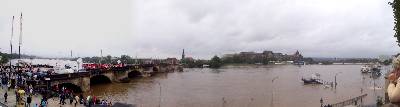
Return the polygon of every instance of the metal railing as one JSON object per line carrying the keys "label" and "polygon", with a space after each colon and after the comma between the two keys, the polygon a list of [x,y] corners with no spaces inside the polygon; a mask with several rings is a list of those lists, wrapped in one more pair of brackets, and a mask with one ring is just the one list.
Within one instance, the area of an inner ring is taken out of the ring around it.
{"label": "metal railing", "polygon": [[361,106],[361,104],[363,97],[366,97],[367,95],[368,94],[363,94],[363,95],[350,99],[345,101],[334,104],[332,104],[332,107],[343,107],[348,105],[352,105]]}

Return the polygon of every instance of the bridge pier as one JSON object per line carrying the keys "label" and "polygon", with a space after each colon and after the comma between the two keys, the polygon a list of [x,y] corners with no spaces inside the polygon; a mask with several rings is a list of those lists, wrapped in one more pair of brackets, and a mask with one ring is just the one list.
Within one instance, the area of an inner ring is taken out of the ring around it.
{"label": "bridge pier", "polygon": [[80,86],[83,92],[88,92],[90,89],[90,78],[86,77],[82,78],[81,77]]}
{"label": "bridge pier", "polygon": [[[50,86],[60,85],[63,84],[67,84],[69,83],[75,85],[80,88],[80,89],[82,92],[86,92],[90,90],[90,77],[78,77],[80,78],[76,78],[65,80],[63,80],[51,81]],[[58,87],[61,88],[63,87]]]}

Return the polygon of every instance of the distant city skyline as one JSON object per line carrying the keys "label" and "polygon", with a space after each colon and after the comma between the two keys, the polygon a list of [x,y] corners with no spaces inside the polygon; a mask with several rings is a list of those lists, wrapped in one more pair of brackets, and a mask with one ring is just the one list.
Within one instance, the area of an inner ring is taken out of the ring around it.
{"label": "distant city skyline", "polygon": [[215,55],[244,52],[261,52],[267,50],[282,53],[294,53],[297,49],[305,57],[356,58],[377,57],[381,55],[392,55],[397,53],[400,49],[394,38],[392,8],[387,3],[391,0],[356,0],[350,1],[328,0],[321,1],[317,0],[253,0],[249,1],[235,0],[216,0],[212,1],[204,0],[116,0],[112,1],[104,0],[87,0],[83,1],[77,0],[62,1],[42,0],[33,1],[27,0],[1,0],[0,5],[0,51],[10,53],[9,42],[11,35],[11,17],[15,16],[14,26],[13,51],[18,52],[19,16],[22,11],[24,15],[23,43],[21,53],[45,57],[69,57],[71,49],[74,56],[84,57],[89,56],[100,56],[100,50],[103,50],[103,56],[110,55],[114,56],[127,55],[144,58],[165,58],[170,57],[181,58],[183,49],[185,49],[185,56],[197,59],[208,59]]}

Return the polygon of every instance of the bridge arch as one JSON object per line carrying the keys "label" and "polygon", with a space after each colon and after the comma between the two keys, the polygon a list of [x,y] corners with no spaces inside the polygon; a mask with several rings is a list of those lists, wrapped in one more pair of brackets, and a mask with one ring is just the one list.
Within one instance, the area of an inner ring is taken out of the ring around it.
{"label": "bridge arch", "polygon": [[[59,83],[61,84],[57,84],[53,86],[52,85],[53,90],[57,91],[61,91],[63,87],[66,89],[71,91],[75,93],[79,93],[83,92],[81,87],[75,84],[71,83]],[[57,87],[59,88],[56,88]]]}
{"label": "bridge arch", "polygon": [[151,69],[155,72],[158,72],[159,70],[160,69],[156,66],[155,66]]}
{"label": "bridge arch", "polygon": [[93,85],[107,83],[111,83],[112,82],[110,78],[104,75],[97,75],[90,78],[90,85]]}
{"label": "bridge arch", "polygon": [[132,70],[134,71],[130,71],[128,74],[128,78],[132,78],[137,77],[143,74],[138,70]]}

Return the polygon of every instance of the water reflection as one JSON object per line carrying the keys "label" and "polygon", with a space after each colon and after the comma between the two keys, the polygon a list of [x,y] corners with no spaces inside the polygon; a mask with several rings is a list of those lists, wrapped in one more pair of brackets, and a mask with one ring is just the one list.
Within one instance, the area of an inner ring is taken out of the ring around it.
{"label": "water reflection", "polygon": [[[223,106],[230,107],[262,107],[274,105],[279,107],[294,106],[320,106],[319,101],[322,97],[325,103],[334,103],[346,100],[352,97],[358,96],[366,92],[368,95],[364,101],[364,105],[374,105],[377,96],[383,96],[383,90],[371,88],[375,86],[383,88],[383,75],[372,79],[370,75],[360,73],[360,65],[308,65],[304,66],[280,65],[277,66],[228,66],[221,69],[210,69],[202,68],[184,69],[185,72],[167,73],[163,73],[147,78],[138,78],[132,79],[130,83],[116,83],[92,86],[90,94],[98,96],[102,98],[112,99],[114,101],[132,104],[145,107],[156,107],[161,104],[164,107],[180,107],[184,106],[195,107],[219,107]],[[333,82],[335,74],[337,74],[337,82],[338,84],[336,88],[326,88],[320,85],[304,85],[301,81],[301,77],[306,77],[314,73],[320,73],[323,80]],[[271,80],[278,77],[273,83]]]}
{"label": "water reflection", "polygon": [[213,69],[212,68],[211,73],[216,73],[219,74],[217,73],[225,72],[223,70],[219,69]]}

